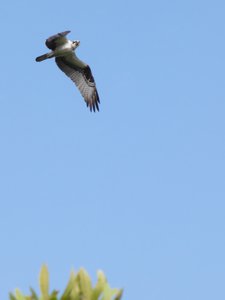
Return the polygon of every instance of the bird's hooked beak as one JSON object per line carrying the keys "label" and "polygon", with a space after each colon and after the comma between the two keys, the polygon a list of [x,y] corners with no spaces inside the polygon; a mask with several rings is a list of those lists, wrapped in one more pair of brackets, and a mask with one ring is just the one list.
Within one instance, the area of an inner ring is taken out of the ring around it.
{"label": "bird's hooked beak", "polygon": [[73,42],[77,48],[80,44],[80,41],[78,40],[77,40],[73,41]]}

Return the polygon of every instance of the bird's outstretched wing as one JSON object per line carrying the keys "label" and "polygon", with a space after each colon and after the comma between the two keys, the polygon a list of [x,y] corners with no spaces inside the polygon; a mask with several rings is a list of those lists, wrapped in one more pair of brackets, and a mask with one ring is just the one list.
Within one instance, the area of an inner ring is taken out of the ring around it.
{"label": "bird's outstretched wing", "polygon": [[62,32],[52,36],[47,39],[45,43],[48,48],[54,51],[57,46],[62,45],[67,42],[67,40],[66,35],[71,32],[69,31],[64,31],[66,32]]}
{"label": "bird's outstretched wing", "polygon": [[98,110],[99,112],[99,108],[98,103],[100,103],[99,96],[97,91],[96,86],[90,67],[87,65],[82,66],[78,63],[75,55],[74,54],[70,54],[62,57],[56,57],[55,60],[58,67],[74,82],[80,91],[87,105],[90,109],[92,111]]}

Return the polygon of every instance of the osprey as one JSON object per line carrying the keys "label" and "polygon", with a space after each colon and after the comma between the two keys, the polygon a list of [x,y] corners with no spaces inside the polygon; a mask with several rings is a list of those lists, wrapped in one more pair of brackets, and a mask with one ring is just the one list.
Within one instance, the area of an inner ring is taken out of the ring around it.
{"label": "osprey", "polygon": [[99,97],[96,86],[95,81],[90,68],[89,65],[80,60],[76,55],[74,51],[79,46],[80,42],[79,40],[72,41],[66,38],[66,35],[71,31],[65,31],[52,36],[47,39],[45,43],[48,48],[52,50],[51,52],[37,57],[36,60],[38,62],[51,58],[55,57],[55,61],[57,65],[76,85],[80,91],[87,105],[91,111],[99,110],[98,102],[100,103]]}

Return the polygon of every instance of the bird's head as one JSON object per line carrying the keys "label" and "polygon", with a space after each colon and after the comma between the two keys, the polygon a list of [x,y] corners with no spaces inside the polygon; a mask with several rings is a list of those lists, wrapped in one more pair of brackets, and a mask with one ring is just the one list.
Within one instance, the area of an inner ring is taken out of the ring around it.
{"label": "bird's head", "polygon": [[79,46],[80,42],[79,40],[74,40],[76,41],[72,41],[72,46],[74,50]]}

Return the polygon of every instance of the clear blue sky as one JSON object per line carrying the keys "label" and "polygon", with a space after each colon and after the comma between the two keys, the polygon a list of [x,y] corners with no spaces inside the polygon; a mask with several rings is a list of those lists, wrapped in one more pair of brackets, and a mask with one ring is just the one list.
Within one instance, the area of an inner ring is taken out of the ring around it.
{"label": "clear blue sky", "polygon": [[[124,299],[169,300],[225,299],[225,111],[225,40],[225,1],[165,1],[118,1],[22,1],[3,1],[0,5],[1,38],[0,163],[0,299],[8,299],[8,292],[18,287],[27,293],[29,285],[37,288],[37,276],[42,262],[48,263],[51,276],[51,287],[62,290],[67,281],[71,268],[86,267],[95,282],[95,271],[100,268],[104,270],[111,285],[125,288]],[[71,81],[58,69],[53,60],[36,63],[35,57],[46,52],[45,40],[48,36],[64,30],[71,30],[70,38],[82,41],[76,55],[91,65],[101,100],[100,113],[89,113],[80,94]]]}

